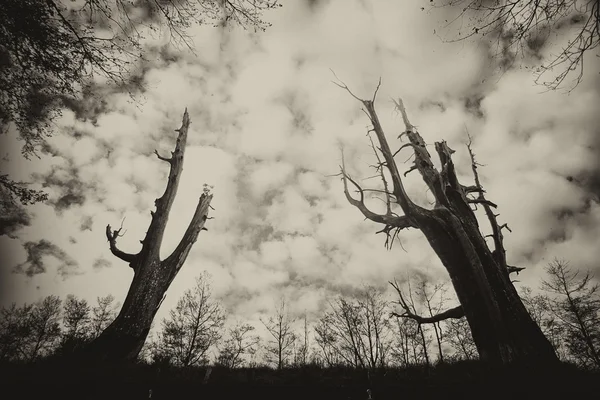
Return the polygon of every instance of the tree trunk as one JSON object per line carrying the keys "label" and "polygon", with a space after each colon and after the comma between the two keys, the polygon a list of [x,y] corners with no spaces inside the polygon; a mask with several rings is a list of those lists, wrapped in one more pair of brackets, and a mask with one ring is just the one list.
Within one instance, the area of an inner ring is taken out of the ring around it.
{"label": "tree trunk", "polygon": [[[441,208],[439,215],[431,221],[423,221],[419,226],[442,261],[448,272],[465,316],[468,322],[481,359],[503,364],[516,361],[535,360],[542,362],[556,359],[553,348],[540,329],[530,316],[509,279],[508,270],[501,271],[488,249],[480,234],[476,237],[469,237],[461,218]],[[473,242],[480,241],[485,247],[479,246],[480,254]]]}
{"label": "tree trunk", "polygon": [[[387,201],[387,213],[377,214],[369,210],[364,201],[364,191],[347,173],[342,159],[342,175],[345,193],[349,202],[360,210],[367,219],[386,225],[381,231],[387,235],[386,246],[390,246],[398,232],[407,228],[416,228],[421,230],[447,270],[461,306],[433,317],[417,317],[406,307],[404,317],[410,317],[422,323],[466,316],[481,359],[496,365],[503,365],[515,362],[527,362],[542,363],[558,361],[554,350],[521,301],[509,277],[510,272],[518,272],[523,269],[507,265],[503,242],[502,229],[508,229],[507,224],[499,225],[492,210],[496,205],[484,197],[484,191],[479,181],[476,162],[469,143],[468,147],[476,185],[464,186],[458,182],[451,156],[454,151],[443,141],[435,143],[435,149],[438,154],[442,167],[440,172],[434,166],[424,141],[416,129],[409,121],[401,99],[395,104],[401,113],[407,130],[398,137],[407,136],[409,140],[395,152],[391,150],[377,116],[374,106],[377,89],[372,100],[362,100],[352,94],[346,85],[339,85],[362,103],[373,127],[370,131],[376,134],[379,145],[378,150],[373,143],[373,149],[379,162],[376,167],[381,176]],[[414,164],[404,175],[417,169],[435,198],[435,205],[432,210],[424,208],[414,203],[406,193],[402,177],[393,157],[404,148],[411,148],[414,152]],[[494,250],[490,250],[481,232],[471,204],[482,206],[491,225]],[[360,197],[357,201],[351,196],[348,189],[348,180],[356,188]],[[392,210],[392,202],[398,204],[404,213],[401,217]],[[390,185],[383,173],[385,167],[392,179]]]}
{"label": "tree trunk", "polygon": [[183,237],[171,255],[162,261],[159,257],[161,244],[171,207],[175,198],[180,177],[182,171],[184,154],[190,120],[186,108],[181,128],[177,130],[178,134],[176,146],[170,158],[160,156],[155,150],[157,158],[171,165],[166,189],[163,195],[155,201],[156,211],[151,211],[152,219],[145,238],[141,240],[142,248],[138,254],[125,253],[117,248],[116,241],[122,228],[112,231],[109,224],[105,229],[111,252],[117,257],[129,263],[134,272],[134,276],[126,298],[116,319],[84,350],[85,355],[95,360],[115,361],[136,360],[150,330],[153,319],[160,306],[171,283],[183,265],[192,246],[201,230],[207,230],[203,227],[207,217],[212,196],[206,189],[200,197],[195,212]]}

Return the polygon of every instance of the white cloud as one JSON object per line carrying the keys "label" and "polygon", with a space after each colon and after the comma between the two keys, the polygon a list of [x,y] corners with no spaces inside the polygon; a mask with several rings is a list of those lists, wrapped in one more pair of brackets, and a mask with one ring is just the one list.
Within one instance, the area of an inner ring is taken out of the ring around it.
{"label": "white cloud", "polygon": [[[348,169],[361,185],[380,185],[369,165],[376,161],[366,135],[368,120],[358,101],[332,83],[331,67],[358,97],[370,98],[381,76],[377,108],[392,147],[401,145],[396,136],[405,129],[389,97],[403,97],[411,119],[429,144],[444,138],[455,151],[455,163],[466,184],[472,182],[464,125],[474,137],[473,147],[482,166],[479,171],[490,198],[499,205],[500,219],[514,230],[505,234],[509,261],[529,267],[518,279],[536,286],[542,265],[556,256],[570,259],[571,265],[591,269],[599,256],[597,242],[600,214],[597,203],[590,203],[591,189],[584,177],[597,171],[598,91],[591,78],[568,96],[560,93],[540,93],[529,72],[509,71],[500,78],[492,73],[485,46],[475,41],[443,43],[434,31],[445,16],[443,11],[423,13],[420,2],[375,1],[365,9],[359,2],[330,1],[315,13],[310,13],[302,1],[290,2],[271,16],[274,25],[264,34],[208,28],[194,28],[197,56],[181,51],[173,61],[154,61],[145,77],[147,89],[138,108],[125,93],[111,95],[96,123],[76,121],[73,112],[65,112],[58,125],[64,130],[49,141],[61,155],[30,162],[9,172],[25,180],[31,172],[45,172],[58,167],[55,177],[65,181],[75,173],[87,198],[81,207],[67,208],[58,216],[50,206],[36,205],[32,226],[21,230],[21,241],[51,238],[82,266],[85,273],[63,281],[50,273],[29,278],[6,271],[26,258],[19,241],[0,237],[0,247],[14,249],[3,262],[2,279],[14,286],[14,298],[1,301],[33,301],[41,295],[72,293],[90,299],[110,293],[123,300],[133,274],[126,264],[111,255],[103,232],[107,223],[117,228],[124,216],[127,233],[118,243],[124,250],[136,252],[148,226],[154,199],[163,193],[169,166],[151,154],[155,148],[165,156],[172,150],[184,108],[188,107],[192,122],[178,194],[170,216],[161,254],[164,258],[177,245],[192,216],[204,183],[215,185],[211,216],[176,280],[156,318],[161,319],[202,269],[212,273],[214,293],[230,308],[231,316],[253,319],[273,308],[282,294],[290,295],[295,312],[317,312],[336,288],[367,283],[382,285],[395,277],[402,280],[406,271],[423,270],[440,279],[448,276],[423,236],[414,229],[400,235],[405,253],[397,242],[391,251],[385,250],[381,226],[367,220],[346,201],[338,174],[343,144]],[[426,205],[431,197],[417,172],[406,177],[407,190],[416,202]],[[410,168],[409,149],[396,156],[401,172]],[[101,256],[113,262],[113,267],[94,270],[91,265]],[[372,197],[367,202],[373,211],[383,212],[383,203]],[[80,230],[82,218],[92,216],[92,231]],[[63,194],[63,185],[47,189],[53,198]],[[2,137],[11,153],[18,154],[18,146]]]}

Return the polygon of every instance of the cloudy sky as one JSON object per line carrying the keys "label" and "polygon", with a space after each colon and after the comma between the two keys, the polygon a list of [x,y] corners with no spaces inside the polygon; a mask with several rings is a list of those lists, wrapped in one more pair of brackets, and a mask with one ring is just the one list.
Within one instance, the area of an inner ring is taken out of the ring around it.
{"label": "cloudy sky", "polygon": [[[231,314],[251,321],[274,309],[278,297],[285,294],[293,311],[318,314],[330,296],[369,284],[385,286],[388,281],[418,270],[442,281],[448,276],[422,235],[414,229],[401,233],[402,247],[386,250],[377,224],[367,221],[346,201],[338,174],[343,144],[349,173],[365,186],[379,186],[369,165],[375,161],[367,136],[368,120],[355,99],[332,83],[332,69],[359,97],[370,98],[381,76],[377,108],[392,147],[400,147],[396,137],[405,128],[390,99],[402,97],[410,117],[428,144],[444,138],[455,151],[455,162],[465,185],[471,183],[465,128],[471,133],[488,197],[499,205],[501,223],[507,222],[514,232],[505,235],[509,264],[528,267],[519,277],[522,284],[538,287],[544,265],[556,257],[569,260],[573,267],[599,270],[600,249],[599,162],[598,136],[600,95],[597,58],[588,57],[584,82],[570,93],[545,91],[534,83],[529,58],[500,75],[492,54],[496,50],[478,39],[449,43],[457,32],[440,28],[452,16],[448,10],[430,10],[424,0],[399,1],[290,0],[281,8],[264,16],[273,26],[263,33],[201,27],[192,29],[197,54],[175,49],[149,52],[151,60],[144,68],[145,93],[134,103],[126,93],[103,92],[100,99],[83,105],[86,113],[63,112],[48,151],[40,160],[24,161],[19,157],[20,145],[10,134],[0,138],[2,151],[12,159],[2,165],[15,179],[44,183],[51,201],[29,207],[32,222],[11,236],[0,236],[2,304],[32,302],[50,294],[73,294],[90,300],[111,293],[120,301],[124,299],[133,274],[127,264],[111,255],[105,235],[105,225],[119,226],[124,217],[125,236],[118,241],[121,249],[135,254],[148,226],[153,203],[164,191],[168,167],[151,153],[171,151],[186,106],[192,119],[182,177],[161,251],[164,258],[175,248],[193,213],[204,183],[214,185],[211,217],[170,289],[157,318],[163,317],[203,269],[212,274],[213,290]],[[406,179],[410,195],[424,205],[430,195],[416,172]],[[549,57],[567,40],[557,36],[534,56]],[[411,166],[408,151],[397,158],[402,171]],[[373,197],[369,204],[375,210],[382,210],[382,203]],[[146,43],[156,48],[158,41]]]}

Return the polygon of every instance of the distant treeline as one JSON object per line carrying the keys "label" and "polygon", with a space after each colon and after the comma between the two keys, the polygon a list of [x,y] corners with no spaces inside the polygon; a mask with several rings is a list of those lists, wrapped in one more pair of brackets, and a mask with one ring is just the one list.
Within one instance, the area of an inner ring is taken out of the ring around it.
{"label": "distant treeline", "polygon": [[[139,357],[142,363],[165,367],[215,366],[230,369],[272,367],[278,369],[303,367],[320,368],[351,368],[365,370],[418,366],[429,368],[436,364],[479,359],[466,318],[452,318],[428,324],[420,322],[415,316],[433,316],[449,308],[450,302],[445,283],[430,283],[424,275],[404,284],[404,300],[401,307],[387,298],[384,289],[366,286],[350,295],[331,299],[326,311],[316,320],[308,321],[307,316],[292,316],[284,299],[269,317],[261,321],[269,335],[262,339],[251,324],[238,320],[226,325],[227,313],[211,293],[209,276],[205,273],[197,278],[193,287],[185,292],[157,330],[147,341]],[[112,296],[101,297],[92,305],[69,294],[63,302],[58,296],[49,296],[33,304],[14,305],[0,310],[0,361],[22,364],[73,353],[98,336],[114,319],[119,307]],[[544,290],[536,294],[526,287],[521,290],[521,296],[530,313],[554,346],[560,359],[590,370],[600,367],[600,299],[598,286],[589,273],[576,272],[564,262],[556,261],[546,267],[547,276],[540,287]]]}

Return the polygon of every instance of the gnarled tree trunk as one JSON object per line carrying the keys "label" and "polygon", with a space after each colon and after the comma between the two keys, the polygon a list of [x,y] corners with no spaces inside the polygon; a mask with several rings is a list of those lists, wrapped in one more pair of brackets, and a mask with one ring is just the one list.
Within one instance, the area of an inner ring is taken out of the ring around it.
{"label": "gnarled tree trunk", "polygon": [[[341,170],[347,200],[360,210],[367,219],[386,225],[381,231],[387,235],[386,245],[390,245],[400,230],[408,228],[416,228],[421,230],[447,270],[460,303],[459,307],[432,317],[420,317],[408,312],[402,315],[411,317],[422,323],[466,316],[481,359],[499,365],[515,362],[546,362],[558,361],[554,350],[522,303],[509,277],[509,272],[517,272],[523,269],[507,265],[503,243],[502,229],[508,229],[506,224],[500,226],[492,210],[496,205],[484,197],[484,191],[479,181],[476,162],[469,143],[468,149],[472,159],[475,185],[463,186],[458,182],[451,156],[454,151],[443,141],[435,143],[435,149],[441,162],[441,172],[435,168],[422,138],[416,129],[409,121],[401,100],[395,103],[403,118],[407,130],[398,137],[406,136],[409,140],[395,152],[391,150],[377,116],[374,106],[377,90],[372,100],[363,100],[353,95],[346,85],[339,85],[363,104],[372,124],[370,132],[374,132],[379,143],[378,149],[373,148],[379,162],[377,168],[381,175],[387,202],[387,214],[375,214],[367,208],[364,201],[364,191],[347,173],[343,163]],[[405,148],[413,148],[415,159],[414,164],[404,175],[417,169],[435,198],[435,206],[431,209],[426,209],[412,202],[405,190],[400,172],[393,157]],[[489,249],[470,204],[477,204],[484,208],[492,229],[494,249]],[[348,191],[348,181],[355,186],[360,196],[359,200],[353,198]],[[398,204],[403,212],[401,216],[392,211],[392,203]],[[391,176],[391,185],[386,179],[382,169],[387,168]]]}
{"label": "gnarled tree trunk", "polygon": [[111,231],[110,224],[106,228],[106,235],[110,245],[110,250],[115,256],[128,263],[134,272],[133,280],[123,305],[117,317],[85,350],[85,355],[95,360],[116,361],[134,360],[138,355],[148,335],[152,322],[171,283],[184,263],[191,248],[207,220],[212,195],[206,189],[200,197],[194,214],[180,242],[172,253],[164,260],[159,259],[160,248],[171,207],[175,198],[182,169],[190,119],[186,108],[181,128],[177,130],[178,134],[175,150],[171,152],[171,157],[163,157],[155,151],[158,158],[171,166],[166,189],[163,195],[155,201],[156,210],[150,212],[152,219],[145,238],[141,240],[142,248],[137,254],[129,254],[117,248],[116,242],[122,229]]}

